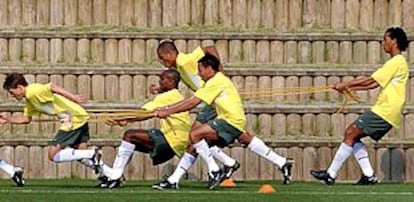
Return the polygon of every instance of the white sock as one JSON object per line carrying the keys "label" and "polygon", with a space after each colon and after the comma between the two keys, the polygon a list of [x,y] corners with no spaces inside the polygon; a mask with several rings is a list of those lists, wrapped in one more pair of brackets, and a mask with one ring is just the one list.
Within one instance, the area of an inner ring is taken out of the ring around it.
{"label": "white sock", "polygon": [[353,151],[354,155],[360,166],[364,175],[368,177],[371,177],[374,173],[374,171],[371,165],[368,154],[367,148],[365,144],[359,141],[360,142],[356,142],[353,147]]}
{"label": "white sock", "polygon": [[216,146],[212,146],[211,148],[210,146],[210,151],[214,158],[223,163],[224,165],[229,166],[233,166],[236,162],[236,160],[235,160],[229,156],[219,148]]}
{"label": "white sock", "polygon": [[[100,163],[100,164],[102,171],[102,173],[101,174],[105,176],[110,177],[112,173],[112,169],[110,167],[103,163],[102,159]],[[92,168],[90,169],[94,169],[94,164],[92,160],[90,159],[82,159],[78,161],[87,167]]]}
{"label": "white sock", "polygon": [[95,153],[95,150],[83,150],[70,148],[66,148],[62,150],[61,150],[53,157],[53,161],[57,163],[84,159],[91,159]]}
{"label": "white sock", "polygon": [[194,144],[193,145],[197,153],[200,155],[207,165],[209,170],[209,172],[214,172],[219,171],[219,167],[214,160],[211,153],[210,152],[209,147],[207,143],[203,138],[202,140]]}
{"label": "white sock", "polygon": [[342,165],[348,158],[351,154],[353,150],[353,148],[344,143],[341,143],[341,144],[335,155],[335,156],[330,166],[327,171],[329,175],[333,178],[336,178],[338,172]]}
{"label": "white sock", "polygon": [[13,176],[15,172],[15,167],[12,165],[11,165],[4,160],[1,160],[0,158],[0,168],[4,170],[10,177],[14,177]]}
{"label": "white sock", "polygon": [[126,141],[122,141],[120,146],[119,146],[117,155],[114,161],[112,169],[112,174],[110,178],[113,179],[117,179],[121,177],[125,168],[129,161],[131,157],[135,150],[135,145],[131,143]]}
{"label": "white sock", "polygon": [[275,164],[280,168],[286,163],[286,158],[283,157],[277,154],[270,148],[260,139],[254,136],[248,147],[252,152],[270,161]]}
{"label": "white sock", "polygon": [[181,178],[187,171],[196,161],[196,157],[188,153],[184,153],[184,154],[181,158],[176,168],[173,173],[167,180],[171,183],[176,183],[178,184]]}

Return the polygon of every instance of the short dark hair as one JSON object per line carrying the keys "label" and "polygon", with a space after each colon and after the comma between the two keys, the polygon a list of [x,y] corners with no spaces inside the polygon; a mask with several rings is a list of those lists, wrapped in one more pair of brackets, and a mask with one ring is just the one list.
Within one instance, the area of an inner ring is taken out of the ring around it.
{"label": "short dark hair", "polygon": [[204,66],[209,66],[213,68],[216,72],[219,71],[220,62],[219,59],[214,56],[210,54],[207,54],[199,60],[198,59],[198,63],[200,63]]}
{"label": "short dark hair", "polygon": [[178,88],[179,83],[181,79],[180,73],[177,71],[173,69],[169,69],[162,72],[163,76],[164,75],[175,82],[175,88]]}
{"label": "short dark hair", "polygon": [[178,50],[173,41],[167,40],[163,41],[161,41],[157,48],[157,53],[164,52],[169,52],[169,51],[173,52],[178,53]]}
{"label": "short dark hair", "polygon": [[386,33],[389,33],[389,37],[392,39],[397,39],[397,43],[398,47],[401,51],[405,51],[408,46],[408,41],[407,36],[405,32],[402,28],[398,27],[391,27],[386,30]]}
{"label": "short dark hair", "polygon": [[17,73],[13,73],[9,75],[8,75],[5,80],[3,84],[3,89],[8,90],[17,88],[18,85],[27,86],[28,84],[26,80],[22,74]]}

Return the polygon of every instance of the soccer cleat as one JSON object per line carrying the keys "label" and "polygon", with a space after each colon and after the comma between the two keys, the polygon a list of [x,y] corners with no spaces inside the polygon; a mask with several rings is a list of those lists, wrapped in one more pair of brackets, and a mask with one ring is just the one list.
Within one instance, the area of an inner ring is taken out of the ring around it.
{"label": "soccer cleat", "polygon": [[121,178],[114,180],[109,180],[108,179],[107,184],[106,188],[112,189],[121,187],[122,183]]}
{"label": "soccer cleat", "polygon": [[213,189],[218,185],[220,185],[218,184],[224,180],[222,178],[225,176],[223,175],[221,170],[217,171],[210,172],[208,173],[209,179],[207,188],[208,187],[209,189]]}
{"label": "soccer cleat", "polygon": [[364,175],[362,175],[359,181],[354,184],[355,185],[373,185],[378,183],[378,178],[374,175],[373,175],[370,177],[368,177]]}
{"label": "soccer cleat", "polygon": [[232,166],[224,166],[223,169],[223,174],[222,172],[223,176],[221,178],[221,182],[225,180],[225,179],[229,179],[235,171],[237,171],[240,167],[240,163],[236,161],[235,160],[235,164]]}
{"label": "soccer cleat", "polygon": [[95,149],[95,154],[93,155],[91,160],[92,160],[94,165],[93,166],[93,167],[95,174],[99,174],[101,171],[100,163],[102,155],[102,153],[100,149],[98,148]]}
{"label": "soccer cleat", "polygon": [[283,184],[289,184],[291,180],[291,173],[292,175],[291,171],[293,166],[294,160],[290,158],[288,158],[287,157],[286,162],[280,169],[281,173],[282,171],[283,179]]}
{"label": "soccer cleat", "polygon": [[23,175],[24,171],[22,167],[16,167],[15,170],[15,172],[11,179],[12,179],[13,183],[14,181],[15,183],[18,187],[20,187],[24,186],[25,182],[23,178]]}
{"label": "soccer cleat", "polygon": [[312,170],[311,169],[310,174],[317,179],[325,182],[325,184],[329,185],[333,185],[335,183],[335,179],[331,177],[327,171],[325,170]]}
{"label": "soccer cleat", "polygon": [[153,189],[163,190],[164,189],[179,189],[178,185],[176,184],[178,183],[171,183],[166,179],[162,181],[153,185],[152,186]]}
{"label": "soccer cleat", "polygon": [[101,188],[107,188],[108,184],[108,177],[104,176],[100,176],[96,179],[100,182],[94,187]]}

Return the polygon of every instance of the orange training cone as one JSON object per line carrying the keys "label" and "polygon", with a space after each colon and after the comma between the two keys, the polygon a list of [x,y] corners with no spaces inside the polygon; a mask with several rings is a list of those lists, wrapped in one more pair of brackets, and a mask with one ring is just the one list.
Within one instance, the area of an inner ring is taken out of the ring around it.
{"label": "orange training cone", "polygon": [[222,183],[221,181],[220,187],[236,187],[236,185],[233,180],[229,179],[224,180]]}
{"label": "orange training cone", "polygon": [[265,184],[263,185],[262,185],[258,192],[261,193],[275,193],[275,189],[269,184]]}

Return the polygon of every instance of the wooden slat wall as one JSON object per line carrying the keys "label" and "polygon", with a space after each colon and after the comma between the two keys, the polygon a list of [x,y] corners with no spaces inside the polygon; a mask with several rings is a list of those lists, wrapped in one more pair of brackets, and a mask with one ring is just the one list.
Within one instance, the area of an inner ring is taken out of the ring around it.
{"label": "wooden slat wall", "polygon": [[[57,164],[47,160],[47,146],[31,144],[30,146],[25,146],[23,141],[21,146],[0,146],[0,154],[1,158],[13,164],[25,167],[25,177],[31,179],[45,178],[50,179],[71,177],[75,177],[93,179],[97,177],[90,169],[82,165],[78,162],[70,162]],[[412,168],[412,158],[409,158],[414,150],[411,148],[389,148],[385,147],[375,148],[370,145],[369,150],[370,159],[374,169],[381,181],[408,182],[413,182],[414,178]],[[304,181],[312,181],[315,179],[308,173],[312,169],[325,169],[330,163],[332,158],[336,151],[337,147],[299,146],[294,146],[290,147],[277,147],[274,151],[283,156],[288,156],[295,159],[295,164],[293,170],[293,180]],[[247,149],[240,147],[233,147],[224,151],[239,161],[242,166],[234,175],[234,180],[253,180],[257,179],[280,180],[281,178],[278,168],[265,159],[259,157]],[[128,180],[157,180],[174,169],[178,162],[177,156],[167,163],[160,166],[152,166],[152,162],[148,155],[136,152],[125,170],[125,175]],[[352,155],[342,168],[338,176],[338,180],[355,181],[359,179],[360,175],[358,165]],[[203,162],[199,159],[195,165],[190,170],[188,174],[188,178],[194,180],[205,180],[206,167]],[[104,162],[111,166],[116,155],[117,148],[113,146],[102,146]],[[4,173],[0,173],[0,178],[9,178]]]}
{"label": "wooden slat wall", "polygon": [[410,1],[396,0],[391,1],[383,0],[292,0],[288,1],[282,0],[266,0],[262,1],[248,0],[230,0],[226,1],[210,0],[74,0],[55,0],[47,1],[25,0],[1,0],[0,19],[0,27],[16,27],[27,26],[31,27],[60,26],[108,25],[115,26],[134,26],[154,28],[158,27],[195,26],[195,25],[244,28],[269,28],[281,31],[309,28],[316,29],[328,29],[372,31],[385,29],[389,25],[401,25],[409,29],[414,27],[414,18],[412,14],[414,2]]}
{"label": "wooden slat wall", "polygon": [[[323,64],[327,63],[336,64],[373,64],[377,65],[386,61],[389,57],[383,53],[380,40],[337,41],[325,40],[320,36],[321,40],[315,41],[299,41],[300,39],[286,41],[249,39],[241,40],[196,40],[192,39],[180,40],[175,40],[180,50],[184,52],[191,51],[198,45],[214,45],[218,48],[224,62],[227,63],[238,63],[251,64],[264,63],[287,64]],[[145,39],[113,38],[108,39],[96,37],[92,39],[88,38],[43,38],[42,36],[34,34],[28,38],[0,38],[0,64],[88,64],[104,64],[115,65],[144,64],[161,65],[156,60],[155,50],[159,40],[149,38]],[[409,63],[413,63],[414,59],[414,42],[411,42],[405,54]]]}

